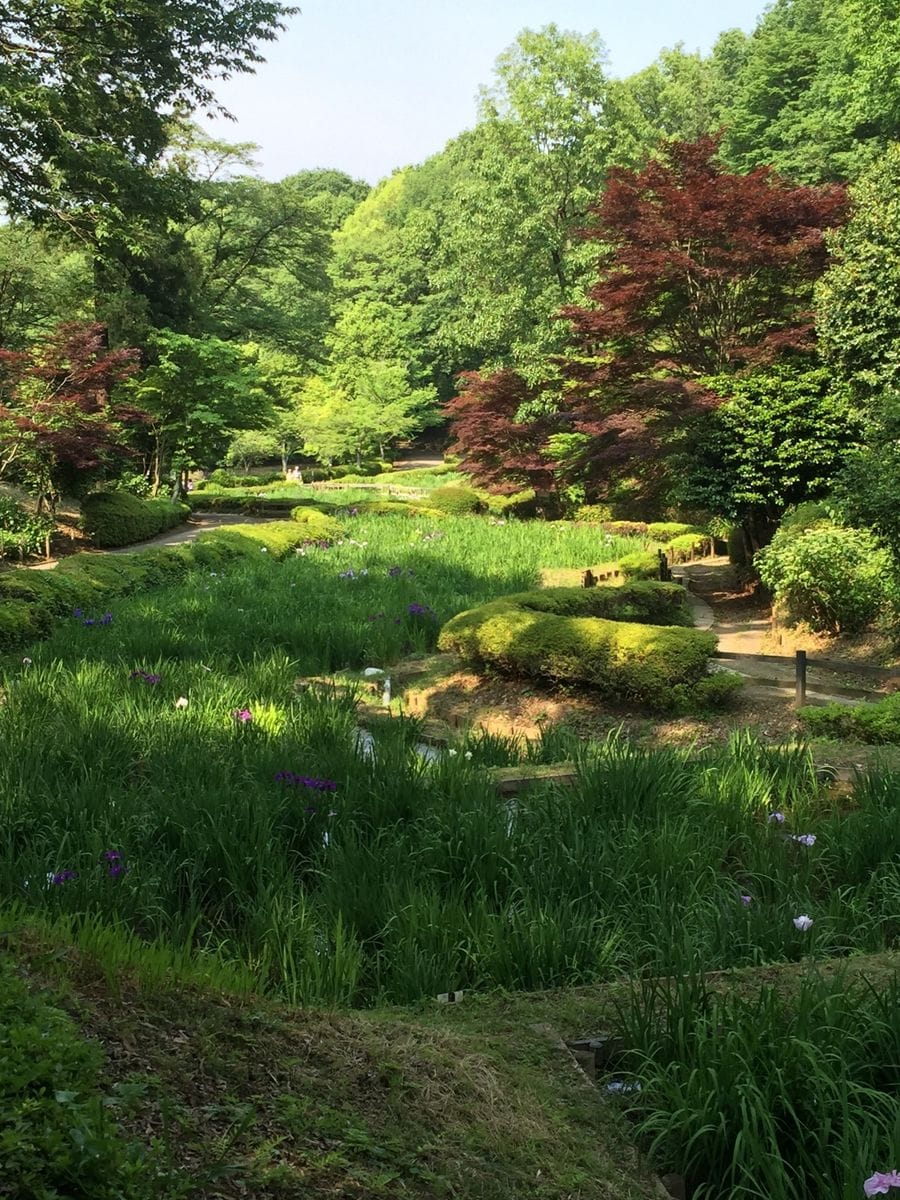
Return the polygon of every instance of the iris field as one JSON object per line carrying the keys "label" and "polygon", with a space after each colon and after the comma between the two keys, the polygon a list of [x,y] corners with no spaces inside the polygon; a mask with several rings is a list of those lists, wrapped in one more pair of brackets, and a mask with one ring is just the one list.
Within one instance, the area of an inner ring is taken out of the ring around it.
{"label": "iris field", "polygon": [[[432,649],[442,621],[490,597],[532,586],[540,567],[575,567],[634,548],[634,541],[599,546],[596,530],[567,524],[493,524],[482,518],[446,519],[433,529],[401,516],[348,519],[344,541],[329,548],[310,546],[279,563],[268,552],[220,571],[197,569],[184,584],[119,601],[108,611],[75,610],[48,640],[5,660],[0,685],[0,904],[8,920],[29,916],[65,927],[78,944],[96,953],[110,972],[176,972],[235,992],[261,992],[300,1005],[418,1004],[448,990],[539,989],[634,977],[650,980],[773,962],[805,962],[893,948],[900,932],[900,777],[874,774],[839,799],[822,786],[804,749],[764,749],[748,736],[706,752],[640,750],[618,738],[590,745],[557,728],[531,746],[472,733],[436,759],[420,754],[416,721],[380,722],[361,740],[353,703],[297,690],[297,677],[342,668],[388,665],[405,653]],[[742,1053],[761,1064],[780,1050],[757,1039],[743,1049],[734,1042],[760,1021],[770,1033],[799,1019],[777,1011],[720,1013],[709,999],[686,1004],[697,1027],[689,1038],[672,1016],[685,997],[637,997],[622,1018],[642,1092],[627,1101],[647,1140],[692,1178],[696,1196],[843,1197],[866,1165],[878,1165],[895,1149],[896,1071],[876,1077],[871,1064],[897,1053],[896,1022],[868,1020],[869,1040],[859,1054],[859,1014],[876,1003],[866,993],[824,1000],[811,982],[800,1003],[835,1019],[806,1025],[813,1044],[825,1028],[842,1030],[816,1056],[805,1086],[832,1113],[840,1061],[859,1065],[859,1079],[843,1096],[843,1158],[824,1191],[810,1191],[805,1171],[762,1169],[792,1121],[760,1122],[723,1164],[706,1142],[728,1147],[728,1121],[744,1122],[738,1105],[704,1141],[703,1107],[729,1095]],[[575,758],[581,770],[575,787],[537,787],[513,802],[497,798],[484,766]],[[709,1032],[709,1021],[733,1029],[730,1060]],[[773,1084],[757,1081],[753,1112],[769,1111]],[[802,1129],[790,1135],[796,1156],[813,1155]],[[700,1092],[687,1064],[706,1053]],[[805,1069],[798,1060],[785,1087],[799,1089]],[[795,1059],[802,1032],[787,1033]],[[665,1021],[638,1020],[648,1006]]]}

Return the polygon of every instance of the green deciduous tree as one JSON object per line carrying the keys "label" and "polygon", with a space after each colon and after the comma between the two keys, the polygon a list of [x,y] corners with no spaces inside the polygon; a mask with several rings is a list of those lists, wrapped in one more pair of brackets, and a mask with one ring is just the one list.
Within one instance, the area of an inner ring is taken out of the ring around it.
{"label": "green deciduous tree", "polygon": [[0,11],[0,194],[10,210],[42,218],[53,216],[70,221],[82,205],[104,200],[112,217],[123,217],[137,201],[140,213],[147,210],[130,183],[159,158],[167,142],[170,117],[179,108],[218,108],[211,82],[218,77],[251,70],[260,59],[258,45],[274,38],[285,15],[295,10],[269,0],[149,0],[124,6],[107,0],[20,0]]}
{"label": "green deciduous tree", "polygon": [[149,349],[154,361],[128,386],[135,403],[149,414],[150,460],[148,474],[156,493],[171,466],[209,465],[221,457],[234,430],[263,428],[271,407],[256,366],[256,348],[222,341],[212,337],[197,338],[163,329],[153,335]]}
{"label": "green deciduous tree", "polygon": [[566,331],[552,317],[559,307],[578,298],[587,282],[594,255],[577,236],[601,189],[607,162],[609,141],[604,110],[609,86],[605,71],[605,50],[598,36],[564,33],[552,24],[539,31],[525,30],[497,62],[495,84],[482,92],[479,125],[450,146],[445,154],[453,166],[453,181],[444,212],[435,275],[436,286],[456,299],[438,336],[450,348],[458,348],[465,365],[516,365],[531,377],[547,372],[547,359],[561,348]]}
{"label": "green deciduous tree", "polygon": [[835,390],[828,369],[801,361],[783,363],[745,376],[722,377],[705,381],[710,392],[725,402],[699,417],[682,437],[686,453],[676,462],[674,472],[679,499],[689,507],[707,510],[743,525],[753,550],[768,540],[787,507],[826,496],[862,435],[862,423],[845,390]]}
{"label": "green deciduous tree", "polygon": [[831,236],[831,266],[819,284],[816,295],[819,334],[826,359],[838,376],[851,384],[863,403],[877,397],[886,389],[900,388],[900,146],[894,146],[872,166],[851,192],[852,212],[846,227]]}

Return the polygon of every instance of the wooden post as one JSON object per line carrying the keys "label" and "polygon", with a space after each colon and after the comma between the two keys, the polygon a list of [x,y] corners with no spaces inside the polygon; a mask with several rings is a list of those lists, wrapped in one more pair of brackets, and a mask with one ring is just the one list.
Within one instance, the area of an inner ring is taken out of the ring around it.
{"label": "wooden post", "polygon": [[659,577],[660,581],[665,582],[670,581],[671,577],[667,556],[663,550],[658,550],[659,566]]}
{"label": "wooden post", "polygon": [[805,705],[806,701],[807,679],[807,654],[805,650],[797,650],[795,662],[796,672],[796,684],[795,707],[799,708]]}

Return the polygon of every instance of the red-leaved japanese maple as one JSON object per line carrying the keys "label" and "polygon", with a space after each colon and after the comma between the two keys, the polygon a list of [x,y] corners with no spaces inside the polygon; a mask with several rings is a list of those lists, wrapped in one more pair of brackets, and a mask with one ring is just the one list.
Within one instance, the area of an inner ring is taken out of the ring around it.
{"label": "red-leaved japanese maple", "polygon": [[826,265],[825,231],[843,221],[847,199],[843,187],[796,187],[764,167],[742,176],[723,170],[716,161],[718,138],[710,136],[691,142],[675,142],[639,172],[622,169],[611,172],[603,198],[594,211],[595,224],[583,234],[603,247],[606,254],[588,306],[567,308],[563,315],[571,322],[574,354],[568,363],[569,375],[597,388],[643,396],[672,389],[671,383],[726,373],[775,358],[786,351],[810,349],[813,345],[812,286]]}
{"label": "red-leaved japanese maple", "polygon": [[88,470],[130,453],[124,441],[125,426],[139,422],[143,417],[134,407],[113,403],[111,396],[114,387],[137,369],[137,351],[108,349],[103,325],[65,322],[29,351],[0,350],[0,475],[13,471],[33,486],[41,509],[54,490],[60,469]]}
{"label": "red-leaved japanese maple", "polygon": [[452,449],[461,456],[461,466],[478,484],[496,491],[514,491],[518,488],[533,487],[537,493],[551,491],[553,483],[552,466],[540,452],[549,430],[545,421],[518,421],[517,417],[522,406],[534,400],[535,393],[516,371],[504,370],[487,377],[473,371],[460,376],[460,392],[446,407],[455,440]]}

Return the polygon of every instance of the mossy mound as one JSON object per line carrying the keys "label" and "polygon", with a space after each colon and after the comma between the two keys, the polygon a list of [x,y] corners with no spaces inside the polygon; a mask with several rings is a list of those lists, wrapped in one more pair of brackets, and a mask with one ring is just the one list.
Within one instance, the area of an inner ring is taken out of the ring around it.
{"label": "mossy mound", "polygon": [[[607,695],[640,702],[653,709],[667,709],[684,703],[690,690],[704,681],[708,662],[718,640],[710,633],[682,627],[683,613],[671,585],[646,584],[636,593],[636,587],[584,589],[552,589],[509,596],[457,615],[441,629],[439,649],[454,651],[470,661],[488,663],[516,674],[591,684]],[[655,623],[636,623],[633,616],[650,612]]]}
{"label": "mossy mound", "polygon": [[311,541],[322,541],[331,542],[338,539],[343,534],[343,529],[339,521],[318,509],[301,503],[291,510],[291,517],[293,522],[303,525]]}
{"label": "mossy mound", "polygon": [[151,539],[155,536],[184,522],[191,511],[187,505],[173,503],[164,499],[143,499],[123,491],[92,493],[82,500],[82,525],[96,546],[103,548],[119,547]]}

